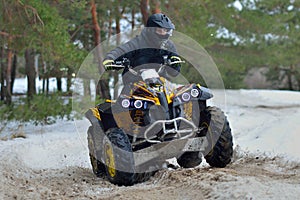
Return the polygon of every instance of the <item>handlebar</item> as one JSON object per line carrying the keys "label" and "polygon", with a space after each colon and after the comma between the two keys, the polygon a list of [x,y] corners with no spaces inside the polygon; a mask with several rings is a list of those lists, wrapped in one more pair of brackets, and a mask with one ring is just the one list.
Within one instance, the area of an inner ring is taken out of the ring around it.
{"label": "handlebar", "polygon": [[167,66],[168,65],[178,64],[181,63],[185,63],[185,61],[183,60],[179,60],[181,61],[176,61],[170,62],[172,61],[168,62]]}
{"label": "handlebar", "polygon": [[115,70],[125,68],[125,66],[124,65],[112,64],[110,65],[106,65],[104,66],[109,67],[113,70],[114,70],[117,69]]}
{"label": "handlebar", "polygon": [[110,69],[111,70],[119,70],[127,67],[130,68],[130,60],[126,58],[125,59],[124,57],[122,61],[117,61],[113,64],[107,65],[105,65],[105,67]]}
{"label": "handlebar", "polygon": [[[117,70],[122,69],[128,67],[130,71],[132,70],[134,71],[130,65],[130,61],[126,58],[124,58],[123,61],[116,61],[116,63],[115,64],[107,65],[105,66],[112,68],[112,70]],[[171,62],[170,58],[168,61],[163,64],[161,64],[161,67],[166,66],[170,66],[176,64],[185,63],[185,61],[181,60]]]}

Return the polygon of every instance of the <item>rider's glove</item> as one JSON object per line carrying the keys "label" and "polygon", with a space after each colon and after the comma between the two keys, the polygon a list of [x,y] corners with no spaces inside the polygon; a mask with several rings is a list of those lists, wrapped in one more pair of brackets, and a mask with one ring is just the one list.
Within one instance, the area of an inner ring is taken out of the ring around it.
{"label": "rider's glove", "polygon": [[[181,61],[182,61],[180,57],[176,56],[171,56],[170,60],[171,62],[170,68],[171,66],[172,70],[168,70],[169,75],[173,76],[174,77],[178,75],[180,71],[181,65]],[[173,63],[174,62],[178,62],[178,63],[171,64]]]}
{"label": "rider's glove", "polygon": [[[174,62],[181,62],[182,61],[180,57],[176,56],[171,56],[170,60],[172,64],[173,61]],[[179,64],[180,66],[180,63],[177,63],[173,64],[170,66],[177,65]]]}
{"label": "rider's glove", "polygon": [[108,60],[104,60],[103,63],[102,63],[106,71],[111,70],[113,70],[113,68],[114,67],[110,66],[114,64],[114,60],[106,59]]}

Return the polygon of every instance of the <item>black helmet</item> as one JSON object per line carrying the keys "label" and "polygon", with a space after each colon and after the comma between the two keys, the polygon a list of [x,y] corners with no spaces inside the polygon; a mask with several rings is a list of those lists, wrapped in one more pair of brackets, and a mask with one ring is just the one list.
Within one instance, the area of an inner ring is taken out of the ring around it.
{"label": "black helmet", "polygon": [[173,23],[171,21],[166,15],[159,13],[158,14],[154,14],[149,17],[147,21],[146,27],[157,27],[169,29],[175,29],[175,27]]}

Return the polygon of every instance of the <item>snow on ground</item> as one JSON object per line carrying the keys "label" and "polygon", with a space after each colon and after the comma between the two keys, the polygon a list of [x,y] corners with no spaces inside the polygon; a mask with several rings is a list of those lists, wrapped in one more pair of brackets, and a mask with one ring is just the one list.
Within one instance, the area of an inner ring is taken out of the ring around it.
{"label": "snow on ground", "polygon": [[[299,122],[300,116],[300,92],[286,91],[251,90],[226,90],[226,106],[221,106],[225,112],[230,122],[234,138],[235,156],[232,164],[223,169],[217,169],[209,168],[205,162],[199,167],[195,169],[183,169],[162,171],[157,173],[150,181],[130,187],[120,187],[110,184],[107,180],[95,177],[92,173],[89,161],[86,137],[86,131],[89,125],[86,119],[75,121],[60,121],[55,124],[46,126],[35,126],[31,124],[20,124],[16,122],[8,123],[0,134],[0,138],[6,137],[10,134],[25,135],[26,139],[18,138],[0,142],[0,199],[48,199],[85,199],[92,198],[115,199],[183,199],[239,199],[297,199],[300,195],[300,126]],[[211,104],[218,105],[218,100],[222,92],[213,90],[215,96]]]}
{"label": "snow on ground", "polygon": [[[299,143],[300,139],[300,126],[299,122],[300,116],[300,92],[265,90],[228,90],[226,93],[226,113],[231,123],[232,131],[234,134],[235,144],[240,146],[243,150],[248,150],[254,153],[257,152],[263,152],[272,155],[279,155],[284,156],[288,159],[296,160],[300,160],[300,147]],[[215,99],[218,99],[217,94]]]}
{"label": "snow on ground", "polygon": [[[26,93],[27,91],[27,82],[28,82],[26,77],[22,78],[19,78],[15,79],[13,91],[15,93]],[[55,91],[57,87],[57,83],[56,78],[49,78],[49,90],[51,91]],[[43,87],[43,80],[38,78],[36,78],[36,88],[37,92],[41,91]],[[67,87],[66,89],[67,83],[66,85],[67,80],[66,78],[62,78],[62,90],[65,91],[66,91]]]}

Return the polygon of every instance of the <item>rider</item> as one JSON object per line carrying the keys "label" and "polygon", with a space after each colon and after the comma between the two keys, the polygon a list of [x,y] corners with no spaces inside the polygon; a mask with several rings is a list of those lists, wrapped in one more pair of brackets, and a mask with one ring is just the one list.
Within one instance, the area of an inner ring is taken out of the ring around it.
{"label": "rider", "polygon": [[[121,61],[125,58],[129,59],[130,63],[130,66],[134,68],[140,66],[145,67],[145,65],[150,64],[156,68],[165,61],[166,58],[172,62],[177,61],[181,61],[174,44],[169,38],[172,36],[172,32],[175,28],[174,24],[171,21],[167,16],[161,13],[150,15],[147,21],[146,27],[142,30],[141,34],[122,45],[116,48],[107,54],[103,62],[103,67],[107,70],[113,69],[110,66],[114,64],[117,61]],[[170,66],[166,68],[167,75],[174,77],[178,75],[181,67],[179,63]],[[122,73],[123,81],[130,82],[135,82],[134,76],[129,72],[128,68],[125,68]]]}

